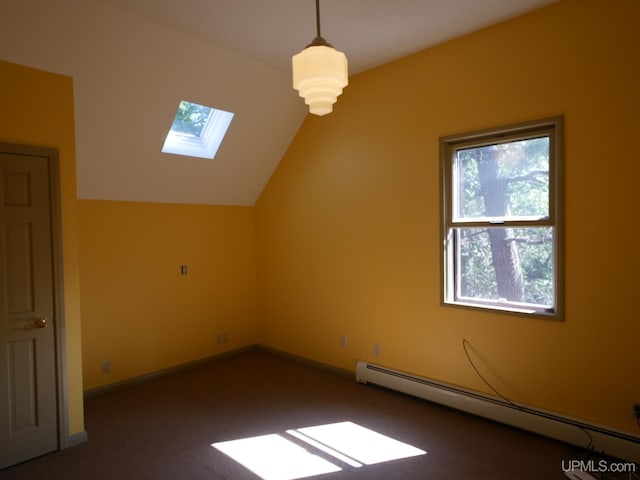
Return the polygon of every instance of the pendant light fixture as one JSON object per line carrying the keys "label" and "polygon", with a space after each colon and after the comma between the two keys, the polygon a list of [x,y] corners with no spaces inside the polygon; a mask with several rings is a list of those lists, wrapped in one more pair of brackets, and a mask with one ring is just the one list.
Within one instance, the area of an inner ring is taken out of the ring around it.
{"label": "pendant light fixture", "polygon": [[348,71],[347,58],[343,52],[338,51],[321,36],[320,25],[319,0],[316,0],[316,16],[317,36],[313,39],[312,43],[292,58],[293,86],[305,100],[309,108],[310,113],[321,116],[332,112],[334,104],[344,88],[348,83]]}

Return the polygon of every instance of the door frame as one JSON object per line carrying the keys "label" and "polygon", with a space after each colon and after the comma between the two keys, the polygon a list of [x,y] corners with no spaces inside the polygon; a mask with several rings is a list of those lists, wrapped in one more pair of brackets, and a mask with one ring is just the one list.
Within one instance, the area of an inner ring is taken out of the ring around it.
{"label": "door frame", "polygon": [[57,415],[57,428],[58,450],[73,446],[85,440],[69,437],[68,393],[67,380],[66,347],[63,270],[62,228],[61,205],[60,170],[59,153],[57,148],[34,146],[0,142],[0,152],[10,154],[44,158],[48,166],[48,174],[52,257],[54,324],[55,360]]}

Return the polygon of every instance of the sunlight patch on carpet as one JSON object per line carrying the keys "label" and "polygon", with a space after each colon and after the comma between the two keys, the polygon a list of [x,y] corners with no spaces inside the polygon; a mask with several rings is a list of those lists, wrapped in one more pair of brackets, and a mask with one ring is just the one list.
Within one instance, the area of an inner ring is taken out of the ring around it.
{"label": "sunlight patch on carpet", "polygon": [[251,471],[265,480],[292,480],[311,476],[340,471],[341,468],[322,458],[309,452],[298,445],[278,434],[271,434],[261,436],[216,443],[211,445],[244,466]]}
{"label": "sunlight patch on carpet", "polygon": [[363,466],[422,455],[428,452],[399,441],[352,422],[340,422],[331,424],[287,430],[284,434],[272,434],[235,440],[213,443],[212,447],[225,454],[265,480],[294,480],[311,476],[340,471],[345,467],[359,468]]}
{"label": "sunlight patch on carpet", "polygon": [[355,460],[368,465],[426,454],[426,451],[417,448],[351,422],[342,422],[332,424],[297,429],[297,431],[310,438],[330,447]]}

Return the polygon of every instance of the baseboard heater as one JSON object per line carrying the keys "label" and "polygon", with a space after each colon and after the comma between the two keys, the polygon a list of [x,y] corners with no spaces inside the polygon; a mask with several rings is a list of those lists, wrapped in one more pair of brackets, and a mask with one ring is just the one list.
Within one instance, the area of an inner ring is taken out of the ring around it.
{"label": "baseboard heater", "polygon": [[614,457],[640,463],[640,436],[630,434],[547,411],[510,402],[504,399],[406,373],[364,361],[358,361],[356,367],[356,380],[361,383],[369,383],[387,388],[473,414],[529,431]]}

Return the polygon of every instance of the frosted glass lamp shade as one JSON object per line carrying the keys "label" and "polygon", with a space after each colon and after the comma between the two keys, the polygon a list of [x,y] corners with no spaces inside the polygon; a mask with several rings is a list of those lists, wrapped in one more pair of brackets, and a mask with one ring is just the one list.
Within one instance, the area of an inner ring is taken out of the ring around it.
{"label": "frosted glass lamp shade", "polygon": [[310,113],[321,116],[332,112],[333,106],[343,89],[348,83],[348,70],[347,59],[344,53],[336,50],[330,46],[322,45],[315,46],[311,45],[292,57],[293,86],[305,100],[309,108]]}

